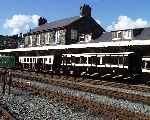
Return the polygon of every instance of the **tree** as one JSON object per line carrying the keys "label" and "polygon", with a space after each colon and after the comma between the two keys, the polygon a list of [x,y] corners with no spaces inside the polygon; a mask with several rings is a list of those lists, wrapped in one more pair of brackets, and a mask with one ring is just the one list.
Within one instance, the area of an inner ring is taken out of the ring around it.
{"label": "tree", "polygon": [[38,24],[39,26],[44,24],[48,22],[47,21],[46,18],[40,17],[38,20]]}

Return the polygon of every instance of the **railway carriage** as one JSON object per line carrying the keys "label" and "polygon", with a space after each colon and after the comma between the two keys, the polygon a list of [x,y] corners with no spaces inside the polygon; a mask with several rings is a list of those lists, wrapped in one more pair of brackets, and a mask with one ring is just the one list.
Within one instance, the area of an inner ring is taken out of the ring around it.
{"label": "railway carriage", "polygon": [[52,70],[53,61],[54,57],[53,55],[48,55],[50,56],[23,56],[19,57],[19,62],[21,65],[21,69],[23,70],[36,71],[43,72],[41,71],[46,72],[48,72],[46,71]]}
{"label": "railway carriage", "polygon": [[0,68],[15,68],[16,66],[16,60],[15,56],[6,56],[2,55],[4,56],[0,56]]}
{"label": "railway carriage", "polygon": [[142,72],[146,73],[150,73],[150,57],[148,55],[147,57],[143,57],[142,60]]}
{"label": "railway carriage", "polygon": [[79,76],[91,78],[104,78],[123,79],[130,79],[135,78],[142,73],[141,65],[142,61],[141,56],[137,54],[134,52],[130,52],[110,53],[91,53],[71,54],[63,54],[63,52],[57,52],[57,53],[53,55],[37,56],[18,56],[17,55],[16,60],[19,65],[16,64],[16,66],[19,66],[19,69],[31,71],[44,72],[49,72],[57,74],[62,74],[75,76]]}
{"label": "railway carriage", "polygon": [[125,79],[132,78],[139,74],[141,74],[141,57],[135,53],[133,52],[123,52],[121,53],[91,53],[73,54],[63,54],[63,59],[62,66],[73,74],[73,73],[76,69],[78,73],[75,72],[75,74],[80,75],[86,75],[90,77],[106,77],[117,78],[122,77]]}

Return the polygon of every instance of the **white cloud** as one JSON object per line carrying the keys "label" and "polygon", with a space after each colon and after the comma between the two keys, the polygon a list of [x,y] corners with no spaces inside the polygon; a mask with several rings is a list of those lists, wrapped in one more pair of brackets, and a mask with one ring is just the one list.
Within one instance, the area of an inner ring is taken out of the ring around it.
{"label": "white cloud", "polygon": [[23,15],[19,14],[21,15],[13,15],[11,18],[7,19],[6,20],[3,26],[5,26],[3,27],[9,31],[9,34],[14,35],[12,34],[17,34],[21,32],[26,32],[31,28],[37,26],[38,22],[38,20],[40,16],[36,15]]}
{"label": "white cloud", "polygon": [[117,20],[117,22],[114,22],[109,26],[107,28],[108,31],[115,30],[124,29],[133,28],[137,28],[146,27],[150,25],[150,23],[148,21],[141,19],[143,18],[139,18],[135,20],[134,20],[131,18],[127,16],[119,16]]}
{"label": "white cloud", "polygon": [[100,26],[101,22],[99,19],[95,19],[95,20]]}

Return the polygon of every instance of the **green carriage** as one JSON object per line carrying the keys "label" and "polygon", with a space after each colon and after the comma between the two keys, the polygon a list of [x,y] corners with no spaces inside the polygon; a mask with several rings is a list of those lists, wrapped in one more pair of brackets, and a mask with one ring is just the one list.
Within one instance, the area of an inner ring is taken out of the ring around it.
{"label": "green carriage", "polygon": [[0,68],[15,68],[16,65],[15,56],[0,56]]}

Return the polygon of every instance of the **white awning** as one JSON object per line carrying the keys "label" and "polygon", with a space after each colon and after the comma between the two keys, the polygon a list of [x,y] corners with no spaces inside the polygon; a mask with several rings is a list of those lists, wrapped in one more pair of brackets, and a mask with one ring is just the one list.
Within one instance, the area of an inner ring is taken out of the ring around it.
{"label": "white awning", "polygon": [[8,49],[0,50],[0,53],[14,52],[25,51],[31,51],[44,50],[59,49],[71,49],[75,48],[73,49],[80,48],[101,48],[106,47],[121,46],[127,46],[142,45],[150,45],[150,40],[132,40],[130,41],[120,41],[104,42],[94,43],[78,44],[64,45],[48,46],[36,47],[22,48],[12,49]]}

